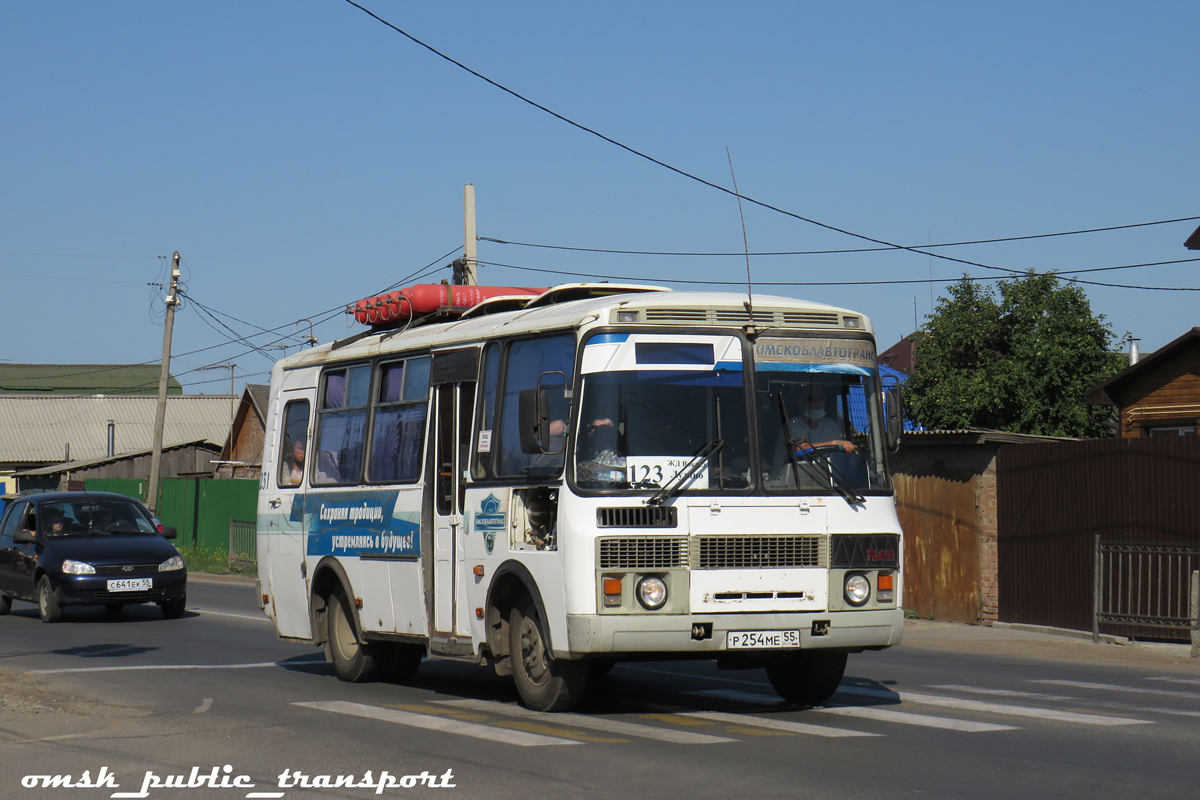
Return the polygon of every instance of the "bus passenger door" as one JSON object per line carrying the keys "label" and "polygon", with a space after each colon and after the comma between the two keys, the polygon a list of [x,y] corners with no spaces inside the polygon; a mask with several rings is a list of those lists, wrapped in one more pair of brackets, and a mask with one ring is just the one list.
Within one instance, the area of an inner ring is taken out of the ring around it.
{"label": "bus passenger door", "polygon": [[458,583],[465,569],[464,544],[466,528],[463,510],[466,490],[464,471],[468,468],[468,453],[471,440],[470,430],[473,420],[475,382],[444,383],[435,387],[436,429],[434,491],[433,604],[432,615],[434,636],[441,637],[470,636],[469,626],[461,624],[457,606],[459,601]]}
{"label": "bus passenger door", "polygon": [[[264,514],[267,544],[266,563],[267,588],[271,603],[266,609],[281,636],[307,639],[313,636],[310,625],[306,555],[306,533],[305,498],[309,471],[307,454],[312,451],[309,439],[314,390],[282,391],[274,409],[276,416],[269,446],[275,448],[275,458],[264,459],[264,473],[261,478],[265,507],[260,507],[260,513]],[[260,569],[263,560],[260,552]]]}

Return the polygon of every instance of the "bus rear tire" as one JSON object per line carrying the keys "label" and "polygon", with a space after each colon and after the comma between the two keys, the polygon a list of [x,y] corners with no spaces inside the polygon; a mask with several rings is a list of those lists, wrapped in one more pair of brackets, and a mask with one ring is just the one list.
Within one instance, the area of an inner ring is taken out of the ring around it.
{"label": "bus rear tire", "polygon": [[769,661],[766,668],[768,678],[775,691],[784,699],[792,703],[817,704],[826,700],[838,690],[847,662],[847,654],[843,652],[809,650],[785,656],[778,656]]}
{"label": "bus rear tire", "polygon": [[326,620],[327,624],[326,655],[333,665],[338,679],[349,682],[367,682],[377,680],[380,670],[372,648],[359,642],[348,601],[341,590],[332,593],[327,600]]}
{"label": "bus rear tire", "polygon": [[547,648],[544,627],[531,603],[527,601],[512,608],[509,619],[509,651],[513,677],[523,705],[533,710],[545,712],[567,711],[577,706],[586,691],[591,666],[585,661],[556,660]]}

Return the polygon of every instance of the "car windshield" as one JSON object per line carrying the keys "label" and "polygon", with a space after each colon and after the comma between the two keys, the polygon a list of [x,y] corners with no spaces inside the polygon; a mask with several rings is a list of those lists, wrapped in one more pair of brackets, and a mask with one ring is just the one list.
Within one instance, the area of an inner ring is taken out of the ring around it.
{"label": "car windshield", "polygon": [[39,511],[39,525],[43,534],[50,537],[104,533],[157,533],[156,526],[136,502],[121,500],[89,500],[51,502],[41,504]]}

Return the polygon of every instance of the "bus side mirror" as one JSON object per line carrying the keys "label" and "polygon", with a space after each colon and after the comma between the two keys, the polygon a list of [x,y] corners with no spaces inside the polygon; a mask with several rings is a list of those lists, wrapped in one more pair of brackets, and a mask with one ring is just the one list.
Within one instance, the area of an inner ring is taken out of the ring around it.
{"label": "bus side mirror", "polygon": [[897,385],[891,385],[884,388],[885,421],[887,446],[892,453],[899,449],[904,424],[903,415],[903,401],[901,387]]}
{"label": "bus side mirror", "polygon": [[539,454],[549,451],[550,441],[548,410],[549,405],[546,389],[520,389],[518,400],[518,419],[520,447],[523,454]]}

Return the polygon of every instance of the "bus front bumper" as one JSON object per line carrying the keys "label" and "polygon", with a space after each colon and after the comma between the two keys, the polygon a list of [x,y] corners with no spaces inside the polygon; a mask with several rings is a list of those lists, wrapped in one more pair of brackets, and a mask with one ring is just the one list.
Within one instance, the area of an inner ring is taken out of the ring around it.
{"label": "bus front bumper", "polygon": [[799,649],[829,649],[856,650],[887,647],[900,643],[903,630],[903,609],[792,613],[770,613],[726,615],[659,614],[631,615],[567,615],[568,647],[566,652],[555,646],[556,658],[573,659],[589,655],[644,656],[660,653],[665,656],[706,655],[713,657],[730,652],[753,654],[755,649],[730,649],[727,644],[729,632],[799,632]]}

